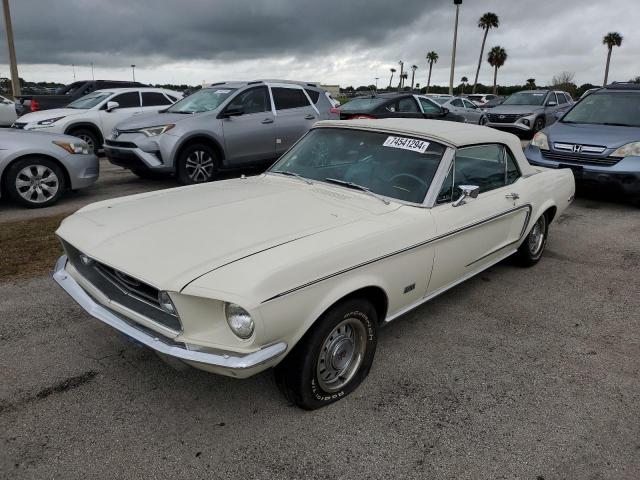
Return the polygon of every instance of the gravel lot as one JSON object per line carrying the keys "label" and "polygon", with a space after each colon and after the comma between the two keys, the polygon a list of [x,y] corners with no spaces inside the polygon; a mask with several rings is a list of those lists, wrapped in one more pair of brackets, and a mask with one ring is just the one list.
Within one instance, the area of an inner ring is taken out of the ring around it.
{"label": "gravel lot", "polygon": [[[542,261],[531,269],[521,269],[505,261],[382,329],[375,364],[368,379],[352,396],[317,412],[304,412],[287,404],[273,383],[270,371],[242,382],[193,370],[174,371],[151,353],[132,344],[111,329],[90,318],[47,277],[0,283],[0,478],[54,478],[281,478],[578,479],[636,479],[640,477],[640,246],[640,209],[595,198],[580,198],[552,226],[548,249]],[[106,187],[123,194],[171,185],[130,179]],[[55,208],[77,209],[85,199],[85,193]],[[25,212],[1,206],[0,221]]]}

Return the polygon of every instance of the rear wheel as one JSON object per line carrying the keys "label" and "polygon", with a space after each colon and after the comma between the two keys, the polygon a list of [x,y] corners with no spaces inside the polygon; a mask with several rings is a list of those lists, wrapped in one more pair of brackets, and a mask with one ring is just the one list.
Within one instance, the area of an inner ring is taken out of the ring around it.
{"label": "rear wheel", "polygon": [[218,161],[217,156],[213,148],[205,144],[198,143],[190,145],[183,149],[178,160],[177,171],[177,177],[181,183],[186,184],[205,183],[215,179],[218,171]]}
{"label": "rear wheel", "polygon": [[339,303],[323,314],[289,354],[275,369],[276,382],[281,390],[291,402],[304,409],[313,410],[337,401],[355,390],[368,374],[374,359],[377,341],[377,316],[374,307],[365,299],[349,299]]}
{"label": "rear wheel", "polygon": [[101,148],[100,141],[96,133],[91,130],[83,128],[78,128],[68,132],[69,135],[79,138],[85,142],[89,147],[89,152],[94,152]]}
{"label": "rear wheel", "polygon": [[516,254],[520,264],[526,267],[535,265],[541,258],[547,243],[548,233],[548,222],[546,214],[542,214],[538,219],[520,247],[519,248]]}
{"label": "rear wheel", "polygon": [[65,176],[61,168],[53,161],[46,158],[32,157],[19,160],[10,166],[6,178],[6,187],[11,197],[17,202],[29,208],[37,208],[48,207],[57,201],[62,195],[65,189]]}

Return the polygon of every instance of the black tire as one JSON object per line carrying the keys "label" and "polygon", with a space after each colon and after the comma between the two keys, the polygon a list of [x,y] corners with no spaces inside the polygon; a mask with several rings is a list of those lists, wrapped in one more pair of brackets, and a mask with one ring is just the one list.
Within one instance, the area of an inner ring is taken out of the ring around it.
{"label": "black tire", "polygon": [[9,168],[6,176],[5,187],[12,199],[18,203],[29,208],[40,208],[47,207],[58,201],[67,188],[66,181],[63,169],[55,162],[47,158],[34,156],[21,159],[13,163]]}
{"label": "black tire", "polygon": [[217,154],[211,146],[201,143],[194,143],[183,148],[178,158],[176,174],[179,181],[184,185],[209,182],[216,179],[218,171],[219,163]]}
{"label": "black tire", "polygon": [[482,126],[486,125],[488,122],[488,117],[487,119],[486,115],[482,115],[479,120],[479,122],[478,124]]}
{"label": "black tire", "polygon": [[537,117],[534,122],[532,129],[532,137],[537,133],[543,129],[545,128],[546,124],[544,117]]}
{"label": "black tire", "polygon": [[[548,218],[546,214],[544,214],[539,217],[517,252],[516,257],[519,264],[524,267],[529,267],[535,265],[539,261],[543,254],[545,249],[548,237]],[[541,234],[541,238],[537,236]]]}
{"label": "black tire", "polygon": [[[374,307],[366,299],[352,298],[340,302],[323,314],[287,356],[275,369],[276,383],[288,400],[303,409],[314,410],[330,404],[346,396],[357,388],[363,380],[367,377],[374,359],[377,342],[377,315]],[[344,371],[336,370],[334,363],[340,364],[346,359]],[[351,328],[352,338],[356,340],[349,343],[347,326]],[[322,372],[321,367],[331,365]],[[338,328],[343,329],[340,335]]]}
{"label": "black tire", "polygon": [[99,137],[96,133],[89,129],[83,128],[77,128],[70,130],[67,134],[81,139],[86,142],[89,146],[90,151],[96,152],[102,148],[101,141]]}

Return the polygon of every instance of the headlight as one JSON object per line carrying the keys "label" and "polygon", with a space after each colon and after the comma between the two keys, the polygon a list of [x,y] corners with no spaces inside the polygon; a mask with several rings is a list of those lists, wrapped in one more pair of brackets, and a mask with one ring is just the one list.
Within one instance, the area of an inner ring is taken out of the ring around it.
{"label": "headlight", "polygon": [[253,319],[247,311],[238,305],[233,303],[225,303],[225,313],[228,325],[235,335],[242,339],[248,339],[253,333],[255,325]]}
{"label": "headlight", "polygon": [[44,120],[40,121],[37,122],[37,125],[44,126],[48,126],[66,117],[62,116],[59,116],[61,117],[57,117]]}
{"label": "headlight", "polygon": [[544,133],[540,132],[537,132],[531,141],[531,145],[538,147],[541,150],[549,150],[548,138],[547,137]]}
{"label": "headlight", "polygon": [[522,113],[520,114],[519,114],[518,118],[528,117],[529,116],[533,115],[533,113]]}
{"label": "headlight", "polygon": [[640,142],[634,142],[622,146],[613,152],[610,156],[614,157],[623,158],[629,156],[640,156]]}
{"label": "headlight", "polygon": [[53,141],[53,143],[60,147],[64,149],[68,152],[72,154],[89,154],[89,148],[87,144],[83,142],[77,141],[79,142],[71,142]]}
{"label": "headlight", "polygon": [[149,137],[151,137],[163,134],[175,127],[175,124],[169,124],[163,125],[139,129],[138,131],[144,134]]}
{"label": "headlight", "polygon": [[178,316],[177,310],[171,299],[169,295],[166,291],[160,291],[158,294],[158,301],[162,309],[167,313],[171,315]]}

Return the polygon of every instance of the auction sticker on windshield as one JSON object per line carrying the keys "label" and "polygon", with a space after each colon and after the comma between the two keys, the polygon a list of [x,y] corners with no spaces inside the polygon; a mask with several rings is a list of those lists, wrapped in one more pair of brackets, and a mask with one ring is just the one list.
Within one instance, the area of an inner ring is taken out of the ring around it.
{"label": "auction sticker on windshield", "polygon": [[424,141],[410,138],[390,136],[389,135],[383,144],[383,146],[387,147],[403,149],[412,151],[420,153],[424,153],[429,146],[429,142]]}

